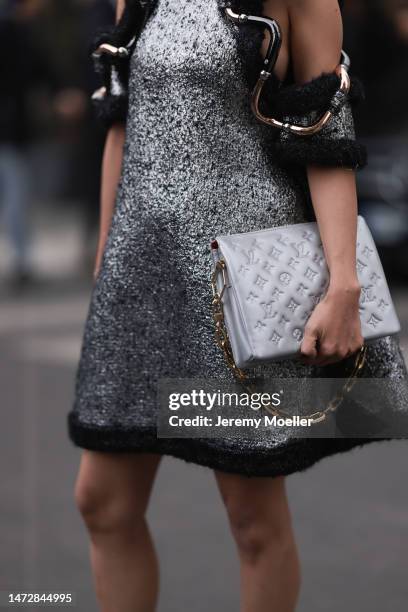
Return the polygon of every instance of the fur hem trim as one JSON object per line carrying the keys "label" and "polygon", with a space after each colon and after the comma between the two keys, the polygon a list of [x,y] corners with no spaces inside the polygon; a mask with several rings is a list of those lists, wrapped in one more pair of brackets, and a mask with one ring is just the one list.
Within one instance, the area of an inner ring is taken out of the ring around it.
{"label": "fur hem trim", "polygon": [[[312,112],[326,110],[330,105],[331,101],[339,86],[339,78],[335,73],[325,74],[302,85],[296,85],[282,86],[268,101],[270,110],[271,110],[280,117],[291,115],[301,116],[306,115]],[[352,76],[350,91],[348,95],[348,99],[352,105],[356,105],[364,99],[364,91],[361,82]]]}
{"label": "fur hem trim", "polygon": [[94,100],[93,102],[97,117],[107,129],[116,123],[125,123],[127,118],[128,110],[128,96],[119,96],[107,95],[101,100]]}
{"label": "fur hem trim", "polygon": [[101,452],[136,453],[151,453],[170,456],[215,470],[252,477],[270,477],[285,476],[306,470],[325,457],[351,450],[380,439],[353,438],[335,439],[294,439],[273,452],[256,449],[250,451],[234,450],[229,447],[220,448],[219,441],[208,439],[171,439],[157,438],[156,428],[121,428],[101,427],[83,424],[76,413],[72,412],[68,416],[68,430],[71,441],[78,447]]}
{"label": "fur hem trim", "polygon": [[93,45],[93,50],[103,43],[109,43],[115,46],[119,46],[126,45],[133,37],[138,35],[144,23],[146,16],[147,6],[140,0],[126,0],[124,10],[120,19],[117,24],[104,32],[98,34],[95,38]]}
{"label": "fur hem trim", "polygon": [[310,139],[298,137],[293,141],[282,143],[274,142],[274,151],[280,163],[285,166],[289,166],[293,165],[298,166],[316,165],[326,167],[341,167],[353,169],[360,169],[367,165],[367,152],[365,147],[361,143],[345,138],[334,140],[321,138],[312,143]]}

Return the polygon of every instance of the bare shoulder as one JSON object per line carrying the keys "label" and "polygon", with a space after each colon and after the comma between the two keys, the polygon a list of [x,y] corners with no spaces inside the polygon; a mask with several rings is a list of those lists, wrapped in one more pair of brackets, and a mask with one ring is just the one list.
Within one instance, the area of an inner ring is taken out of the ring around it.
{"label": "bare shoulder", "polygon": [[325,15],[332,14],[339,14],[340,12],[338,0],[263,0],[264,8],[269,8],[285,11],[295,11],[304,15],[317,12]]}
{"label": "bare shoulder", "polygon": [[[263,7],[263,14],[276,20],[279,24],[282,34],[282,46],[275,69],[275,73],[283,80],[284,79],[289,65],[290,49],[290,35],[288,6],[287,5],[286,0],[264,0]],[[264,41],[263,47],[265,53],[269,42],[269,35]]]}
{"label": "bare shoulder", "polygon": [[298,28],[303,26],[305,30],[313,28],[323,36],[326,30],[329,35],[335,35],[342,27],[342,18],[338,0],[285,0],[289,16],[291,23],[296,25]]}
{"label": "bare shoulder", "polygon": [[333,71],[339,62],[343,39],[343,25],[338,0],[286,0],[289,15],[291,35],[291,50],[297,81],[304,81],[318,76],[323,72]]}
{"label": "bare shoulder", "polygon": [[123,12],[125,5],[125,0],[117,0],[117,7],[116,11],[117,19],[119,19]]}
{"label": "bare shoulder", "polygon": [[281,23],[285,24],[288,20],[288,5],[286,0],[263,0],[263,14],[267,15],[275,19]]}
{"label": "bare shoulder", "polygon": [[336,16],[340,14],[340,10],[338,0],[284,0],[285,3],[290,11],[305,15],[309,14],[319,14],[327,16],[332,15]]}

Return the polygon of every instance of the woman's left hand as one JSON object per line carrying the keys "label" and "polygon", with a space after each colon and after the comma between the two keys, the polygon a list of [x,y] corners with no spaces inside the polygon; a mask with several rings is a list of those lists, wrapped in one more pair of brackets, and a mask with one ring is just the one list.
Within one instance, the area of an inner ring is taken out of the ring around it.
{"label": "woman's left hand", "polygon": [[307,364],[323,366],[338,362],[354,354],[362,347],[364,342],[361,332],[361,325],[359,311],[360,286],[356,284],[350,287],[329,288],[325,297],[316,307],[307,323],[300,351],[302,360]]}

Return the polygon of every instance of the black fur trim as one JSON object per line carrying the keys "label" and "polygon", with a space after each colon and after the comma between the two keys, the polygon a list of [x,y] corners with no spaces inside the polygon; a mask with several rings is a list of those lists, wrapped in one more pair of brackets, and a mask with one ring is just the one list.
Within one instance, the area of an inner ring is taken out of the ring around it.
{"label": "black fur trim", "polygon": [[257,449],[253,451],[232,451],[230,447],[226,449],[215,447],[211,440],[199,439],[171,439],[157,438],[156,428],[112,428],[94,426],[81,423],[76,414],[72,411],[68,417],[69,437],[76,446],[102,452],[117,452],[152,453],[171,456],[212,469],[253,477],[274,477],[286,475],[306,470],[325,457],[344,452],[371,442],[382,441],[374,438],[314,439],[293,439],[283,447],[271,453]]}
{"label": "black fur trim", "polygon": [[104,54],[94,60],[95,69],[101,77],[101,80],[109,94],[111,86],[111,69],[114,65],[119,80],[123,90],[127,90],[128,86],[129,72],[129,58],[117,58]]}
{"label": "black fur trim", "polygon": [[[325,74],[302,85],[295,84],[283,87],[272,97],[269,97],[268,101],[269,113],[274,113],[278,119],[289,115],[301,116],[309,114],[310,112],[327,110],[334,95],[338,89],[339,85],[339,78],[335,73]],[[364,98],[364,93],[362,85],[358,79],[352,78],[350,91],[348,95],[348,99],[352,104],[356,104]]]}
{"label": "black fur trim", "polygon": [[[278,115],[290,114],[301,115],[315,110],[326,109],[330,104],[332,98],[339,86],[339,79],[334,73],[324,74],[304,85],[293,84],[293,78],[290,66],[286,82],[281,82],[273,72],[265,87],[261,102],[261,110],[267,114],[272,112]],[[243,68],[244,75],[250,92],[253,88],[263,67],[263,60],[261,47],[264,34],[263,28],[253,23],[247,23],[239,25],[230,24],[235,29],[239,55]],[[263,15],[263,0],[218,0],[220,10],[230,7],[237,12],[258,15]],[[348,98],[353,105],[364,99],[364,92],[361,82],[352,76],[351,88]]]}
{"label": "black fur trim", "polygon": [[146,18],[148,8],[145,2],[141,2],[141,0],[126,0],[125,7],[123,12],[121,18],[111,31],[109,41],[102,41],[118,46],[126,46],[133,36],[138,36]]}
{"label": "black fur trim", "polygon": [[117,96],[107,95],[104,99],[93,101],[94,108],[95,108],[97,117],[107,129],[116,123],[125,123],[126,121],[128,110],[128,96]]}
{"label": "black fur trim", "polygon": [[[94,102],[98,118],[108,127],[114,123],[126,121],[128,106],[127,94],[118,96],[111,95],[111,70],[114,65],[123,91],[127,92],[128,87],[130,56],[133,48],[129,48],[129,57],[124,58],[111,56],[106,53],[95,59],[95,69],[101,76],[101,80],[107,91],[107,95],[104,100]],[[92,52],[98,48],[101,43],[108,43],[118,47],[123,46],[128,47],[130,42],[133,38],[137,39],[156,3],[154,0],[126,0],[125,8],[121,18],[117,24],[110,29],[97,35],[92,44]]]}
{"label": "black fur trim", "polygon": [[[114,46],[127,46],[133,37],[138,37],[148,16],[147,10],[141,0],[127,0],[125,6],[122,16],[118,23],[107,30],[103,32],[98,33],[93,42],[91,48],[91,53],[104,43],[108,43]],[[96,65],[101,64],[115,65],[119,70],[121,66],[127,63],[126,58],[117,58],[107,55],[103,55],[96,60]]]}
{"label": "black fur trim", "polygon": [[335,140],[321,138],[313,139],[305,137],[295,137],[283,144],[278,142],[274,142],[274,152],[280,163],[285,166],[289,166],[294,165],[299,166],[316,165],[326,167],[341,167],[355,169],[363,168],[367,163],[367,152],[364,146],[354,140],[344,138]]}

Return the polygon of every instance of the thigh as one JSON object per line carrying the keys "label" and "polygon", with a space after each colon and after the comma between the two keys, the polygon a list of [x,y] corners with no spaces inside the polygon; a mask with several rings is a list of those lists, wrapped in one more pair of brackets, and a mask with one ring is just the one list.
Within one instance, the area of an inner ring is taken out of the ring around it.
{"label": "thigh", "polygon": [[161,456],[153,454],[131,453],[108,453],[84,450],[82,454],[75,492],[78,503],[81,507],[92,506],[90,507],[107,505],[114,500],[118,503],[125,502],[132,505],[133,511],[143,515],[146,510]]}

